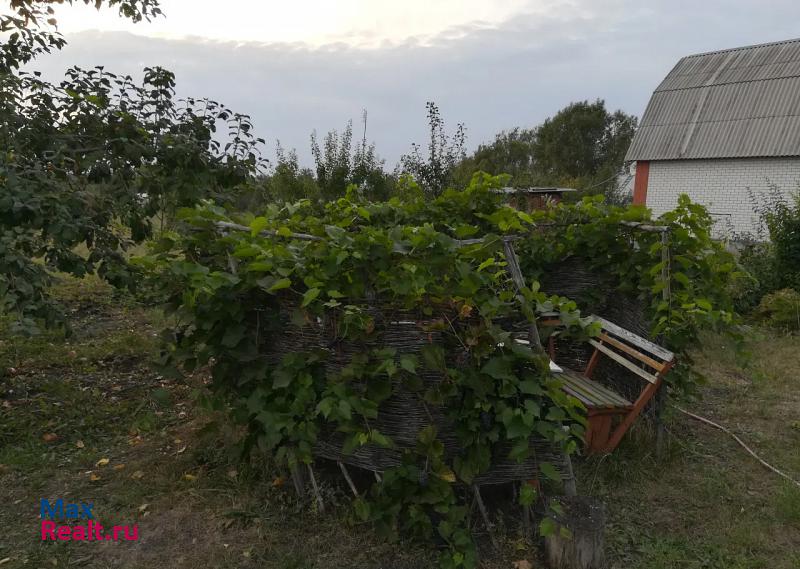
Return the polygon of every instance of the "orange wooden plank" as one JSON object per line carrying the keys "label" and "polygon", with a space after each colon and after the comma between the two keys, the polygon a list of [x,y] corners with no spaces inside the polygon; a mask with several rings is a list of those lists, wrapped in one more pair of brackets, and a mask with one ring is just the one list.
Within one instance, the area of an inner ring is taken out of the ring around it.
{"label": "orange wooden plank", "polygon": [[657,372],[661,372],[667,364],[655,360],[632,347],[618,340],[607,334],[604,333],[599,336],[604,342],[613,346],[623,351],[654,369]]}
{"label": "orange wooden plank", "polygon": [[600,343],[594,340],[589,340],[590,344],[605,355],[644,379],[651,383],[655,383],[657,380],[657,376],[650,373],[637,366],[632,362]]}

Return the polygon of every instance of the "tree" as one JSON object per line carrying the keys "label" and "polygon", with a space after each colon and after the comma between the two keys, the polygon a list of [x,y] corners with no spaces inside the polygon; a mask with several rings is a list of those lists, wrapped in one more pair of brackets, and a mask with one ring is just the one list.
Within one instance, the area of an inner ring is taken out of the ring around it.
{"label": "tree", "polygon": [[294,150],[287,151],[278,143],[276,151],[276,163],[272,172],[265,181],[266,193],[264,202],[292,202],[301,199],[310,199],[316,201],[320,200],[320,189],[313,172],[309,169],[300,167],[297,154]]}
{"label": "tree", "polygon": [[519,128],[499,133],[491,144],[481,145],[476,152],[459,165],[459,178],[463,183],[476,169],[495,175],[506,173],[511,175],[511,185],[518,187],[541,185],[571,186],[588,192],[612,194],[616,187],[617,175],[622,169],[625,154],[635,131],[637,119],[620,111],[608,113],[602,100],[593,103],[585,102],[572,103],[537,127],[530,129]]}
{"label": "tree", "polygon": [[496,175],[505,173],[510,175],[512,184],[517,187],[535,185],[535,177],[533,149],[536,139],[536,130],[515,128],[509,131],[503,131],[496,135],[495,140],[489,144],[481,144],[473,155],[466,158],[458,165],[457,176],[460,186],[466,186],[474,172],[481,171]]}
{"label": "tree", "polygon": [[[39,74],[19,70],[19,65],[64,45],[54,28],[51,1],[13,0],[14,13],[0,17],[0,25],[5,31],[14,30],[2,45],[3,68],[0,72],[0,221],[0,312],[13,315],[17,331],[36,332],[38,319],[50,324],[65,321],[57,306],[48,299],[47,287],[54,269],[79,276],[95,271],[117,286],[136,282],[124,254],[129,243],[142,241],[151,235],[153,217],[160,216],[161,224],[177,209],[206,197],[227,204],[238,189],[255,175],[262,164],[257,148],[262,141],[254,137],[249,117],[232,112],[219,103],[204,99],[176,99],[173,73],[158,67],[146,68],[141,84],[99,68],[89,70],[69,69],[62,84],[54,85],[42,80]],[[137,20],[161,13],[153,0],[129,1],[109,0],[108,5],[119,5],[122,15]],[[215,135],[220,124],[228,128],[221,144]],[[84,245],[89,255],[75,253],[79,245]]]}
{"label": "tree", "polygon": [[327,132],[321,148],[315,131],[311,136],[311,148],[315,163],[316,179],[322,199],[331,200],[344,196],[348,187],[355,184],[366,197],[373,199],[386,199],[392,190],[393,181],[384,170],[384,163],[377,155],[374,144],[367,144],[367,113],[365,109],[362,116],[363,134],[360,144],[353,147],[353,129],[352,121],[348,122],[341,134],[334,130]]}
{"label": "tree", "polygon": [[400,168],[401,173],[411,175],[427,194],[437,196],[454,183],[456,175],[456,168],[465,158],[465,150],[466,132],[463,124],[459,123],[451,136],[446,133],[439,109],[434,102],[427,102],[426,107],[428,112],[429,136],[427,151],[424,156],[421,148],[417,143],[412,144],[411,153],[401,157]]}
{"label": "tree", "polygon": [[[57,31],[57,22],[54,16],[53,4],[64,4],[65,0],[10,0],[10,13],[0,15],[0,33],[8,33],[9,37],[0,46],[0,73],[5,73],[17,68],[42,54],[60,49],[67,43]],[[162,14],[158,0],[66,0],[70,4],[81,1],[86,5],[94,4],[98,10],[104,5],[118,8],[120,16],[139,22],[143,19],[149,20]]]}
{"label": "tree", "polygon": [[633,137],[637,124],[637,119],[620,111],[610,113],[606,110],[604,101],[598,100],[593,103],[586,101],[570,104],[536,129],[536,140],[533,146],[533,159],[538,179],[543,183],[572,185],[580,189],[597,189],[597,193],[616,184],[616,176],[622,168],[625,153]]}

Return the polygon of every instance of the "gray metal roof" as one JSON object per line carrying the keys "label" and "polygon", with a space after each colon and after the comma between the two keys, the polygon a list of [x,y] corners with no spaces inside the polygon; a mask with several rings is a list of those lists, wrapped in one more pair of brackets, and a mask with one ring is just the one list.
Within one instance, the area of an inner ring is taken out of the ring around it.
{"label": "gray metal roof", "polygon": [[626,156],[626,160],[654,160],[753,157],[800,156],[800,39],[687,56],[681,59],[654,92]]}

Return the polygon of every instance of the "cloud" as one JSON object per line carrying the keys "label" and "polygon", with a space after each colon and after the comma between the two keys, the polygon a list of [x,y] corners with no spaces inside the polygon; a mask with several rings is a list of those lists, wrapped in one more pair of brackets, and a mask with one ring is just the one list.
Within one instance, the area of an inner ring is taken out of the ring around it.
{"label": "cloud", "polygon": [[374,46],[386,41],[403,41],[410,37],[424,37],[433,36],[452,26],[475,21],[496,24],[523,10],[550,10],[570,0],[414,0],[395,2],[368,0],[296,0],[292,2],[266,2],[262,0],[227,0],[222,10],[217,0],[159,0],[166,18],[155,18],[152,22],[135,25],[116,16],[117,10],[110,8],[98,10],[80,3],[57,7],[56,12],[62,31],[69,33],[97,29],[105,31],[130,31],[144,35],[180,39],[193,34],[210,39],[234,41],[302,41],[315,46],[338,42],[363,46]]}
{"label": "cloud", "polygon": [[424,142],[426,133],[425,101],[436,100],[448,125],[465,122],[471,148],[503,129],[533,126],[571,101],[601,98],[612,108],[640,115],[655,87],[680,57],[691,53],[791,38],[800,10],[797,2],[774,0],[767,11],[762,2],[741,0],[700,2],[684,0],[637,2],[630,0],[571,1],[558,3],[559,9],[518,14],[498,24],[464,23],[429,39],[413,38],[365,50],[341,42],[313,48],[301,43],[221,42],[196,38],[177,40],[147,38],[124,32],[84,32],[66,35],[70,44],[60,53],[40,59],[32,66],[57,79],[69,65],[104,65],[113,72],[136,74],[145,66],[161,65],[175,71],[180,95],[209,96],[253,117],[259,136],[297,148],[302,161],[310,163],[309,138],[311,130],[341,129],[349,118],[357,121],[364,107],[369,111],[368,135],[391,168],[413,141]]}

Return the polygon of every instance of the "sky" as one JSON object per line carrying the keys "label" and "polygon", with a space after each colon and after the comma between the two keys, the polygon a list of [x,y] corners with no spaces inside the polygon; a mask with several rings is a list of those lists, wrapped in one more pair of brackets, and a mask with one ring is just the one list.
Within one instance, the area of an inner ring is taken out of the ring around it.
{"label": "sky", "polygon": [[310,166],[309,133],[343,128],[350,119],[358,123],[364,108],[368,111],[367,135],[391,169],[414,142],[424,143],[426,136],[425,101],[436,101],[449,128],[465,123],[470,150],[493,139],[500,130],[534,126],[572,101],[603,99],[609,108],[641,116],[652,91],[681,57],[694,53],[800,37],[800,1],[787,0],[408,0],[387,2],[383,0],[161,0],[165,17],[135,25],[118,17],[113,9],[61,5],[57,12],[60,29],[69,43],[61,52],[43,57],[30,66],[54,81],[69,67],[102,65],[111,72],[139,75],[144,67],[160,65],[176,72],[179,96],[210,97],[252,117],[258,135],[268,140],[267,157],[273,156],[276,139],[286,148],[296,148],[302,162]]}

